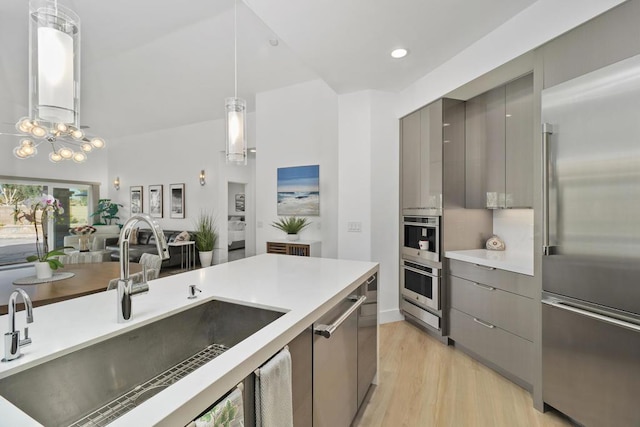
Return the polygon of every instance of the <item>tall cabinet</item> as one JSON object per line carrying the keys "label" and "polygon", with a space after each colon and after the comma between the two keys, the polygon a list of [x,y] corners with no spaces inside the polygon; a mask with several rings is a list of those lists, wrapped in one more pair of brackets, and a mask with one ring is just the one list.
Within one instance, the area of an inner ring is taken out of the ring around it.
{"label": "tall cabinet", "polygon": [[467,208],[477,209],[532,208],[533,202],[533,75],[529,74],[478,96],[467,101],[465,127],[466,138],[465,185],[466,190],[465,203]]}
{"label": "tall cabinet", "polygon": [[403,118],[401,123],[402,159],[402,210],[434,210],[433,214],[439,215],[436,211],[442,209],[442,162],[443,104],[446,100],[441,99]]}

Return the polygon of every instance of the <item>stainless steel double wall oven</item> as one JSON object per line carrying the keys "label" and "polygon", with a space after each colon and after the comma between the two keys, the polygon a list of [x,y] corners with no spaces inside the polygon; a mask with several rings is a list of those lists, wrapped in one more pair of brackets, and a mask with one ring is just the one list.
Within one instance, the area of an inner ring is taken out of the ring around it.
{"label": "stainless steel double wall oven", "polygon": [[441,330],[441,319],[442,315],[441,298],[442,269],[441,254],[440,225],[441,217],[412,214],[403,216],[402,230],[401,285],[402,300],[401,305],[402,310],[419,321],[437,330]]}

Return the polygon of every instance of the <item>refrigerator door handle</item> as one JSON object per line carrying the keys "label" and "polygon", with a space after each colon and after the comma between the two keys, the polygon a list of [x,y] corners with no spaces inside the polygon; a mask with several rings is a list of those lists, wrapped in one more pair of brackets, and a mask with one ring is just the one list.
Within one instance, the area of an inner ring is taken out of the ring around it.
{"label": "refrigerator door handle", "polygon": [[543,298],[541,302],[544,304],[563,310],[569,311],[580,315],[606,323],[612,325],[625,328],[636,332],[640,332],[640,325],[614,318],[606,316],[581,308],[575,306],[566,302],[553,298]]}
{"label": "refrigerator door handle", "polygon": [[553,128],[551,124],[543,122],[542,127],[543,140],[542,138],[542,176],[543,180],[542,187],[542,208],[543,212],[542,225],[543,230],[542,237],[542,242],[543,256],[547,256],[550,255],[549,237],[549,160],[549,143],[550,137],[553,133]]}

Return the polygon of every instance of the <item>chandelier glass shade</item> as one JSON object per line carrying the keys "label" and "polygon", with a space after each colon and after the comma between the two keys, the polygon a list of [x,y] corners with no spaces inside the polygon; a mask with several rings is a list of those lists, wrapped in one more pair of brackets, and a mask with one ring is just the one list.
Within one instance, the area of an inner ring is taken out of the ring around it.
{"label": "chandelier glass shade", "polygon": [[246,120],[246,101],[237,97],[237,0],[234,0],[234,97],[225,98],[225,123],[226,137],[225,141],[226,153],[226,162],[230,164],[247,165],[247,159]]}
{"label": "chandelier glass shade", "polygon": [[16,124],[16,128],[20,135],[25,136],[14,150],[14,155],[21,160],[37,155],[40,144],[45,142],[50,144],[51,151],[48,158],[52,161],[72,160],[80,164],[87,159],[87,153],[105,146],[105,140],[99,137],[91,138],[87,137],[79,124],[80,88],[80,19],[73,11],[57,4],[57,0],[32,0],[29,5],[29,116],[21,118]]}

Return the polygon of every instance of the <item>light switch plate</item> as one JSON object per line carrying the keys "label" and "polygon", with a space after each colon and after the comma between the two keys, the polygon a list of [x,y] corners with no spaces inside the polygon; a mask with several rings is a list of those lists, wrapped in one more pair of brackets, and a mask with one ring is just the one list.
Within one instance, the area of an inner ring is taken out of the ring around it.
{"label": "light switch plate", "polygon": [[357,221],[349,221],[347,224],[347,231],[350,232],[361,232],[362,226],[361,222]]}

